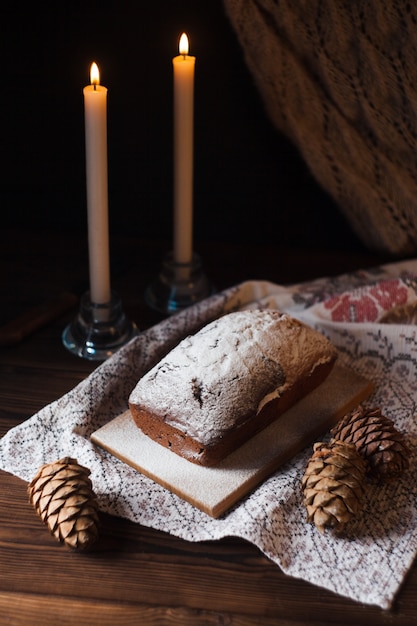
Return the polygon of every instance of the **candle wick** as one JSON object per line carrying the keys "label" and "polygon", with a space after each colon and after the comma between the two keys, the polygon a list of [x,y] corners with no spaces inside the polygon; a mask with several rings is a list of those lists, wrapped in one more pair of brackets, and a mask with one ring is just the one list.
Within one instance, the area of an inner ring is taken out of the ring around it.
{"label": "candle wick", "polygon": [[94,91],[96,91],[97,87],[96,83],[94,83]]}

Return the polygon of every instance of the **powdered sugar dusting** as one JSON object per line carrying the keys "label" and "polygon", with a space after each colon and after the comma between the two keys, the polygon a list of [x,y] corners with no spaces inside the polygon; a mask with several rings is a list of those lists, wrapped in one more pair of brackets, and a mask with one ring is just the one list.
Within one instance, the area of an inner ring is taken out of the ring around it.
{"label": "powdered sugar dusting", "polygon": [[301,376],[308,376],[320,360],[333,358],[335,353],[328,341],[320,334],[291,317],[276,310],[253,310],[230,313],[205,326],[200,332],[185,339],[139,381],[130,396],[129,402],[146,410],[205,445],[215,441],[234,426],[257,413],[258,407],[279,394]]}

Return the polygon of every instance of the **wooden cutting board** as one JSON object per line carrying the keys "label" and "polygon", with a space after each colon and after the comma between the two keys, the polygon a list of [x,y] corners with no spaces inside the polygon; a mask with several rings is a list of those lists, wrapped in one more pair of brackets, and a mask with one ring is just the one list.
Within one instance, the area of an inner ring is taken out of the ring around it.
{"label": "wooden cutting board", "polygon": [[116,457],[211,516],[216,518],[220,516],[297,453],[320,438],[347,412],[354,408],[372,393],[373,387],[371,382],[349,369],[336,365],[325,382],[284,414],[272,424],[259,433],[216,466],[208,468],[193,464],[148,438],[134,423],[128,410],[90,435],[92,441]]}

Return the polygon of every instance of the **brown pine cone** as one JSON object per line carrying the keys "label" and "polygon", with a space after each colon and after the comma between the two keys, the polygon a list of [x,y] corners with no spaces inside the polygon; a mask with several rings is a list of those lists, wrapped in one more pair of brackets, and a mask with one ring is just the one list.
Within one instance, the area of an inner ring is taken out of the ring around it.
{"label": "brown pine cone", "polygon": [[403,305],[399,305],[390,310],[385,312],[380,319],[380,323],[395,324],[417,324],[417,303],[414,302]]}
{"label": "brown pine cone", "polygon": [[96,499],[89,476],[90,470],[78,464],[77,460],[67,457],[58,461],[43,465],[29,484],[27,489],[29,500],[42,520],[48,527],[52,535],[72,549],[86,550],[98,539],[98,508]]}
{"label": "brown pine cone", "polygon": [[326,527],[334,528],[336,531],[340,531],[350,519],[360,511],[363,497],[363,483],[366,472],[366,464],[354,445],[332,439],[330,443],[320,442],[314,444],[313,453],[309,461],[301,482],[304,495],[304,504],[307,510],[307,522],[313,522],[319,531],[323,534]]}
{"label": "brown pine cone", "polygon": [[365,409],[360,405],[358,408],[344,416],[340,422],[335,425],[331,431],[332,437],[355,445],[361,455],[368,463],[370,474],[377,478],[390,479],[399,475],[409,467],[409,451],[403,434],[396,430],[391,420],[384,416],[379,408],[373,408]]}

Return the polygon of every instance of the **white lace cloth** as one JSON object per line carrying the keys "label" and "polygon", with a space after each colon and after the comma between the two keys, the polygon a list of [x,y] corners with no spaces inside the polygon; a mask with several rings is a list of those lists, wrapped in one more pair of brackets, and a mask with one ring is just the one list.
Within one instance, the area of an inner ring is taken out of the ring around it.
{"label": "white lace cloth", "polygon": [[[190,541],[214,540],[226,536],[237,536],[252,542],[287,574],[313,583],[360,602],[389,609],[416,555],[417,547],[417,426],[415,417],[417,397],[417,325],[380,323],[380,319],[387,310],[417,302],[417,259],[330,279],[325,278],[287,288],[262,281],[247,282],[227,290],[164,321],[140,335],[97,369],[71,391],[7,433],[0,442],[0,468],[28,481],[33,477],[40,465],[70,455],[89,468],[101,510],[172,534]],[[220,519],[211,518],[90,442],[89,435],[126,409],[128,397],[138,378],[179,340],[213,318],[233,309],[250,307],[275,307],[288,312],[325,333],[339,350],[340,362],[373,380],[376,389],[368,404],[380,406],[400,431],[406,434],[410,451],[410,469],[402,479],[382,486],[370,485],[363,511],[350,526],[346,536],[322,535],[307,522],[300,487],[300,480],[312,451],[310,447],[299,454]]]}

